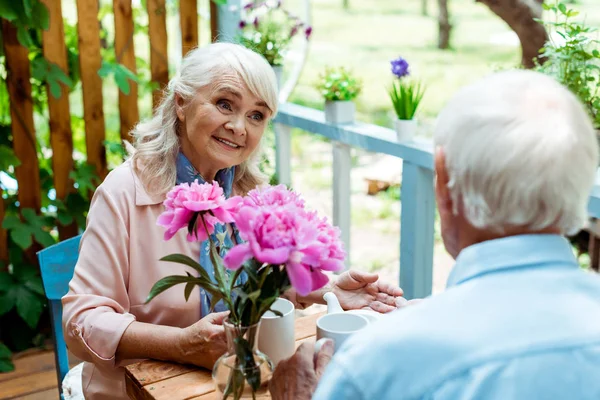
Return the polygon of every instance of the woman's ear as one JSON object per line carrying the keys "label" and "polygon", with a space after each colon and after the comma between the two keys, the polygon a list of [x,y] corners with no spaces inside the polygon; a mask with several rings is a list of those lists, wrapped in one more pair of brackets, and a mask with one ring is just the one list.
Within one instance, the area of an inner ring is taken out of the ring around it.
{"label": "woman's ear", "polygon": [[176,113],[179,120],[179,121],[184,122],[185,120],[185,116],[184,107],[185,103],[183,98],[178,94],[176,92],[175,97],[175,103]]}
{"label": "woman's ear", "polygon": [[434,154],[435,176],[435,191],[438,208],[441,212],[443,210],[452,213],[452,199],[448,188],[449,178],[446,166],[446,159],[444,151],[441,147],[437,147]]}

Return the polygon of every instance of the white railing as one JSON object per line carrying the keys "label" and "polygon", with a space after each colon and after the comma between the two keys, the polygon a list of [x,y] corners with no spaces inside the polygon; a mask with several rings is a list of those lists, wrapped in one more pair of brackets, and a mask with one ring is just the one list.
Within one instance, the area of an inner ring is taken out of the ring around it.
{"label": "white railing", "polygon": [[[434,236],[435,202],[433,180],[433,143],[427,140],[398,142],[393,130],[370,124],[360,123],[336,125],[325,122],[324,112],[290,103],[281,104],[274,125],[276,133],[276,172],[280,182],[291,185],[291,128],[297,128],[326,137],[332,141],[333,149],[333,212],[334,222],[342,231],[342,238],[347,249],[350,250],[350,174],[351,170],[350,151],[352,146],[372,152],[391,155],[403,159],[401,195],[400,272],[400,282],[408,299],[425,297],[431,294],[432,282]],[[588,208],[591,216],[600,218],[600,186],[596,186],[592,192]]]}

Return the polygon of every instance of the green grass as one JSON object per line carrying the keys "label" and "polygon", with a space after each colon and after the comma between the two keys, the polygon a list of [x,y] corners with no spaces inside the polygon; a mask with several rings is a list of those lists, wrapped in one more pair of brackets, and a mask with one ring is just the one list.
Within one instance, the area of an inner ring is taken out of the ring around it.
{"label": "green grass", "polygon": [[[351,10],[345,11],[341,8],[342,0],[312,0],[313,34],[309,57],[298,86],[291,97],[292,102],[322,108],[322,100],[313,86],[319,74],[327,65],[343,65],[352,69],[365,83],[363,92],[357,100],[358,120],[389,126],[393,120],[392,107],[386,90],[392,79],[388,61],[400,55],[407,59],[411,65],[412,74],[424,80],[426,91],[418,117],[430,121],[434,118],[456,90],[477,78],[499,69],[511,68],[520,62],[520,46],[509,43],[500,44],[503,37],[510,37],[512,30],[485,6],[470,0],[450,0],[450,10],[453,26],[452,49],[445,51],[437,50],[437,7],[434,1],[430,1],[430,17],[420,16],[420,0],[389,0],[351,1]],[[587,21],[593,26],[600,26],[600,3],[596,0],[581,0],[575,7],[587,15]]]}

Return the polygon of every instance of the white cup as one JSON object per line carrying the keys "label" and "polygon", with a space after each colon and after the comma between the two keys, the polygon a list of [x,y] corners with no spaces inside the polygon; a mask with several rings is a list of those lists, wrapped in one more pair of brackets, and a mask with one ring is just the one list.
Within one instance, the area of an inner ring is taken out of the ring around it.
{"label": "white cup", "polygon": [[342,312],[323,315],[316,321],[317,331],[317,342],[321,339],[325,338],[334,339],[334,351],[338,350],[346,339],[356,332],[364,328],[369,324],[369,320],[361,314]]}
{"label": "white cup", "polygon": [[291,357],[295,351],[295,328],[294,305],[289,301],[279,297],[273,304],[271,308],[279,312],[284,315],[279,316],[271,311],[267,311],[262,317],[258,337],[258,349],[267,355],[276,366],[282,360]]}

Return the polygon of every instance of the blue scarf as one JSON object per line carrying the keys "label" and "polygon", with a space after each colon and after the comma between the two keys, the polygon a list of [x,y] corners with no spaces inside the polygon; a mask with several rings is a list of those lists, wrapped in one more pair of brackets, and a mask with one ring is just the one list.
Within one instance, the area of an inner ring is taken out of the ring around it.
{"label": "blue scarf", "polygon": [[[196,180],[200,183],[206,183],[204,179],[186,157],[181,153],[179,153],[176,162],[176,184],[190,183]],[[216,224],[214,233],[211,236],[211,240],[219,245],[221,258],[225,255],[225,250],[233,247],[233,243],[227,232],[227,227],[223,224]],[[225,197],[229,198],[232,193],[233,181],[235,173],[235,167],[230,167],[216,172],[215,180],[223,189]],[[205,269],[212,280],[216,282],[214,276],[214,269],[210,257],[210,243],[208,239],[200,243],[200,265]],[[201,288],[201,317],[204,317],[210,313],[210,303],[211,299],[210,294]],[[242,243],[239,233],[232,223],[232,230],[237,243]],[[221,301],[215,307],[214,312],[226,311],[225,304]]]}

